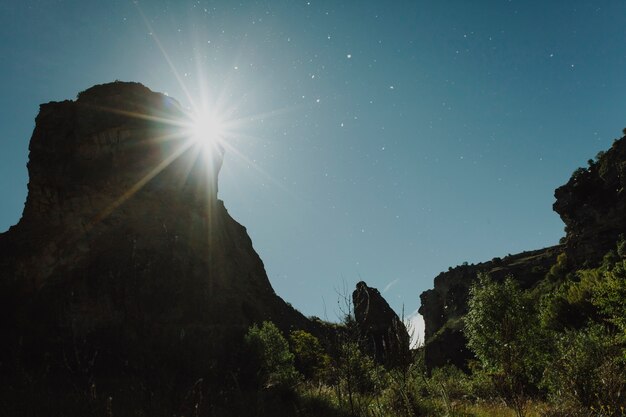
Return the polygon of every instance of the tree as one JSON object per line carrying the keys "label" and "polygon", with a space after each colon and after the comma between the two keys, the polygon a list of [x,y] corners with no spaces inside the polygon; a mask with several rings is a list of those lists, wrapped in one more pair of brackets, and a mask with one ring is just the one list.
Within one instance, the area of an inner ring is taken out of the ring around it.
{"label": "tree", "polygon": [[319,382],[326,380],[331,366],[331,361],[329,356],[322,347],[317,337],[303,330],[295,330],[290,333],[290,343],[295,359],[295,365],[297,370],[308,380]]}
{"label": "tree", "polygon": [[470,349],[475,353],[485,371],[489,373],[495,388],[502,400],[516,412],[517,416],[523,416],[528,396],[535,388],[541,374],[540,327],[530,298],[511,277],[507,277],[503,283],[494,282],[488,275],[480,275],[478,280],[470,289],[470,295],[468,304],[469,310],[465,318],[465,331]]}
{"label": "tree", "polygon": [[258,365],[258,369],[257,374],[259,383],[266,387],[292,388],[300,381],[301,376],[296,370],[294,366],[294,355],[290,352],[288,342],[277,327],[272,322],[264,321],[261,327],[254,325],[250,327],[245,337],[245,341]]}

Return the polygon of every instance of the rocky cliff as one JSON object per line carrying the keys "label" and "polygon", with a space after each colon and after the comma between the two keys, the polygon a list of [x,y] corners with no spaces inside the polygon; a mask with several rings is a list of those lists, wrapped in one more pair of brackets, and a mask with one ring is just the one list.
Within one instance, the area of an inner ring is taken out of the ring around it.
{"label": "rocky cliff", "polygon": [[309,326],[308,320],[285,303],[274,292],[245,228],[235,221],[217,197],[217,180],[223,156],[220,148],[205,156],[189,139],[185,126],[190,118],[176,101],[136,83],[117,82],[89,88],[75,100],[42,104],[30,143],[28,196],[21,221],[0,237],[0,312],[3,328],[1,375],[16,375],[25,365],[32,374],[56,372],[88,374],[90,378],[144,378],[161,373],[187,381],[213,371],[233,359],[236,343],[250,323],[271,320],[284,329]]}
{"label": "rocky cliff", "polygon": [[575,171],[568,182],[555,190],[555,201],[553,208],[560,216],[565,224],[565,242],[569,259],[579,266],[596,263],[609,250],[613,249],[620,234],[626,233],[626,136],[615,141],[610,149],[605,152],[599,152],[594,160],[588,160],[588,166]]}
{"label": "rocky cliff", "polygon": [[497,258],[480,264],[458,266],[440,274],[434,279],[434,288],[422,293],[420,311],[425,321],[425,350],[427,365],[431,368],[450,363],[464,369],[472,355],[466,346],[466,340],[462,331],[463,324],[462,319],[466,313],[469,287],[476,279],[478,273],[487,273],[497,280],[511,274],[521,283],[522,288],[531,288],[544,279],[559,254],[565,252],[567,256],[567,268],[574,270],[581,267],[596,265],[607,251],[614,248],[619,235],[626,232],[626,194],[623,189],[626,184],[626,137],[616,140],[608,151],[599,153],[596,160],[589,160],[587,168],[581,168],[574,172],[568,183],[556,189],[554,208],[564,221],[566,234],[560,245],[538,250],[508,256],[503,259]]}
{"label": "rocky cliff", "polygon": [[409,335],[403,322],[391,308],[377,289],[368,286],[362,281],[357,284],[352,296],[355,320],[365,349],[378,363],[391,367],[402,365],[409,357]]}

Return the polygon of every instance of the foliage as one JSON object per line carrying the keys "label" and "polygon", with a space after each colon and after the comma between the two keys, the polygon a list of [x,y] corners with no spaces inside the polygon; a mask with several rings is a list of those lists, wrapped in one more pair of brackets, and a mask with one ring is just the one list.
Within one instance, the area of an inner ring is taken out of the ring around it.
{"label": "foliage", "polygon": [[387,371],[387,384],[382,396],[382,402],[393,415],[410,417],[429,414],[432,409],[431,404],[426,397],[429,393],[428,391],[429,381],[427,377],[427,372],[424,359],[424,349],[413,350],[407,365],[408,366],[393,368]]}
{"label": "foliage", "polygon": [[290,343],[295,359],[295,365],[297,369],[306,379],[318,382],[325,381],[329,378],[331,360],[322,347],[318,339],[308,332],[301,330],[296,330],[291,332],[290,337]]}
{"label": "foliage", "polygon": [[563,252],[557,256],[556,262],[550,269],[546,276],[547,280],[552,282],[557,281],[564,279],[569,271],[568,264],[567,253]]}
{"label": "foliage", "polygon": [[527,293],[521,290],[518,285],[511,277],[507,277],[503,283],[496,282],[486,275],[480,275],[478,282],[470,287],[469,310],[465,318],[465,333],[468,339],[468,345],[476,355],[482,366],[483,370],[489,373],[499,397],[515,410],[518,416],[523,415],[526,401],[535,389],[535,384],[539,381],[541,373],[541,330],[538,325],[531,300]]}
{"label": "foliage", "polygon": [[541,320],[543,326],[553,331],[554,348],[548,361],[542,384],[562,415],[589,415],[590,411],[594,415],[615,415],[625,405],[626,373],[623,350],[626,339],[626,262],[623,258],[626,253],[626,244],[622,237],[614,250],[608,252],[597,268],[579,270],[572,274],[551,294],[545,296],[542,301]]}
{"label": "foliage", "polygon": [[358,343],[350,341],[345,341],[340,347],[339,358],[336,369],[338,377],[339,383],[344,386],[346,393],[350,391],[365,394],[375,394],[380,392],[381,386],[380,376],[382,371],[381,367],[375,364],[373,360],[362,352]]}
{"label": "foliage", "polygon": [[296,370],[294,366],[294,355],[290,352],[288,343],[280,331],[272,322],[266,321],[259,328],[256,324],[250,327],[245,337],[245,342],[259,365],[257,374],[259,383],[266,387],[292,388],[300,381],[301,376]]}
{"label": "foliage", "polygon": [[587,169],[580,167],[573,172],[571,176],[570,181],[576,182],[577,181],[584,176],[588,172]]}
{"label": "foliage", "polygon": [[626,259],[615,264],[613,268],[603,272],[603,278],[594,288],[592,299],[593,304],[598,307],[605,317],[607,321],[618,327],[622,332],[622,336],[626,337]]}
{"label": "foliage", "polygon": [[[456,416],[621,416],[626,399],[626,359],[623,355],[626,333],[626,244],[621,243],[616,251],[609,251],[598,267],[572,271],[565,254],[561,254],[545,279],[529,291],[522,290],[512,277],[499,283],[484,275],[470,288],[467,315],[459,322],[477,359],[469,364],[469,376],[451,365],[435,369],[428,376],[424,363],[423,350],[414,351],[404,367],[386,370],[376,365],[370,357],[363,353],[351,310],[348,305],[343,322],[335,329],[340,336],[334,345],[334,357],[330,359],[315,336],[303,331],[291,332],[290,343],[296,366],[304,376],[304,383],[296,385],[295,415],[326,415],[358,417],[376,417],[437,415]],[[286,354],[284,343],[281,348],[268,349]],[[505,403],[510,411],[503,409]]]}
{"label": "foliage", "polygon": [[539,319],[542,327],[553,331],[561,331],[569,327],[574,326],[582,320],[581,316],[578,311],[569,303],[567,297],[568,287],[567,283],[555,286],[551,292],[547,292],[541,295],[539,313]]}
{"label": "foliage", "polygon": [[618,359],[615,341],[611,334],[607,332],[604,326],[597,324],[593,324],[585,328],[578,330],[567,330],[560,334],[554,334],[557,338],[555,355],[551,361],[547,362],[542,385],[547,388],[550,396],[554,402],[567,406],[569,410],[597,408],[604,406],[610,406],[614,408],[625,404],[621,394],[626,386],[626,374],[625,369]]}
{"label": "foliage", "polygon": [[490,371],[485,370],[479,361],[473,360],[469,363],[470,376],[467,379],[467,395],[470,400],[474,402],[490,403],[495,402],[500,402],[498,393],[495,388]]}
{"label": "foliage", "polygon": [[556,286],[552,292],[547,293],[542,296],[539,315],[542,326],[550,330],[561,331],[568,329],[578,329],[585,326],[589,320],[597,317],[597,309],[591,302],[592,293],[599,280],[598,270],[580,270],[575,274]]}
{"label": "foliage", "polygon": [[[618,251],[610,251],[605,255],[601,264],[595,269],[580,269],[574,273],[561,274],[562,278],[552,291],[546,291],[542,296],[540,312],[540,319],[543,327],[557,331],[563,331],[567,329],[579,329],[587,325],[589,321],[598,322],[602,320],[602,315],[613,318],[614,324],[618,325],[619,317],[625,317],[625,306],[620,304],[623,299],[623,294],[620,289],[620,277],[624,275],[624,267],[620,252],[625,252],[623,240],[618,243]],[[558,269],[559,261],[550,271]]]}
{"label": "foliage", "polygon": [[433,370],[431,377],[428,382],[428,389],[431,396],[440,398],[447,415],[453,414],[457,409],[461,401],[467,396],[468,390],[468,376],[459,369],[452,365],[447,365]]}

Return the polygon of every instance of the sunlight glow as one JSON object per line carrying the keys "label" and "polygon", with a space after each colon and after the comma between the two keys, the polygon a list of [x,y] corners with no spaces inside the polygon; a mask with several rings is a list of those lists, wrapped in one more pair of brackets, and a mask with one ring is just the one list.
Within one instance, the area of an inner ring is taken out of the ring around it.
{"label": "sunlight glow", "polygon": [[222,142],[224,139],[224,129],[219,117],[212,113],[208,112],[203,112],[193,115],[189,133],[193,142],[201,147],[205,151],[212,152],[223,146]]}
{"label": "sunlight glow", "polygon": [[[177,108],[172,114],[161,109],[148,110],[144,112],[138,111],[121,110],[114,108],[100,108],[104,111],[153,122],[170,127],[170,133],[151,139],[164,145],[164,149],[169,149],[161,160],[134,184],[94,218],[87,226],[87,230],[98,224],[166,168],[183,156],[187,155],[187,169],[181,172],[183,183],[189,175],[197,175],[203,173],[207,175],[204,185],[213,192],[205,194],[212,197],[217,190],[217,177],[226,151],[242,162],[246,167],[251,167],[264,177],[284,190],[284,184],[272,177],[242,152],[238,148],[238,142],[242,140],[255,140],[259,138],[244,133],[244,128],[253,123],[260,122],[288,111],[290,107],[262,113],[243,116],[239,115],[239,103],[231,103],[228,99],[231,95],[228,90],[231,81],[229,76],[218,93],[213,95],[209,86],[205,84],[205,77],[199,77],[197,88],[188,88],[150,23],[141,10],[138,2],[134,2],[137,10],[187,99],[189,107],[183,107],[176,101],[168,100],[166,108],[173,106]],[[203,171],[193,171],[198,157],[202,160]],[[198,74],[205,74],[205,71],[199,63]],[[196,56],[196,63],[201,62],[202,57]],[[207,210],[212,206],[207,203]],[[197,93],[193,97],[191,91]]]}

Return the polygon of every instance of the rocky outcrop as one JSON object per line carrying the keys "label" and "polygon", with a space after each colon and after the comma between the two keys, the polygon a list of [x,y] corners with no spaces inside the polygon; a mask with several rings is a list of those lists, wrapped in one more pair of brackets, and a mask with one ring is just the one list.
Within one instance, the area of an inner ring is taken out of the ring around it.
{"label": "rocky outcrop", "polygon": [[163,373],[188,381],[230,364],[243,333],[251,323],[269,319],[284,329],[309,326],[309,321],[275,294],[245,228],[233,219],[217,196],[217,180],[223,156],[219,147],[206,156],[191,142],[184,126],[190,118],[176,101],[136,83],[117,82],[89,88],[75,100],[42,104],[30,143],[28,196],[21,221],[0,237],[0,312],[3,328],[2,375],[17,374],[23,365],[36,372],[88,372],[91,378],[146,378]]}
{"label": "rocky outcrop", "polygon": [[518,280],[523,288],[530,288],[544,278],[559,254],[565,252],[569,270],[594,266],[600,261],[606,252],[614,248],[620,235],[626,233],[626,193],[624,189],[626,182],[626,137],[616,140],[608,151],[599,153],[596,159],[588,161],[588,168],[581,168],[574,172],[568,183],[556,189],[553,208],[560,215],[566,226],[563,244],[535,251],[508,256],[503,259],[495,258],[491,261],[473,265],[458,266],[440,274],[434,279],[434,288],[422,293],[420,311],[425,321],[425,351],[427,366],[431,368],[451,363],[464,369],[472,355],[466,346],[466,340],[462,332],[462,318],[467,312],[468,289],[479,273],[487,273],[498,280],[510,274]]}
{"label": "rocky outcrop", "polygon": [[610,149],[597,155],[596,160],[588,160],[588,168],[580,168],[573,173],[568,183],[554,190],[556,200],[553,207],[565,224],[566,235],[565,240],[569,259],[579,266],[597,263],[606,252],[614,248],[620,234],[625,234],[626,228],[626,136],[615,141]]}
{"label": "rocky outcrop", "polygon": [[402,365],[408,359],[409,345],[409,335],[404,324],[388,304],[377,289],[369,287],[362,281],[356,284],[356,288],[352,295],[355,319],[364,349],[379,363],[391,367]]}

